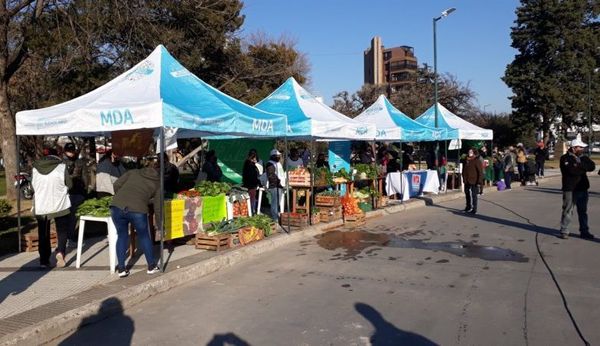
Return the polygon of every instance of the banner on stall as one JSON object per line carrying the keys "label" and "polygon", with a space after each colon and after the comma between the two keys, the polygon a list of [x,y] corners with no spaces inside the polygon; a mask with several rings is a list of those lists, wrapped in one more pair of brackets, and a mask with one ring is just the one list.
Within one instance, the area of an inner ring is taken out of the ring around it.
{"label": "banner on stall", "polygon": [[222,181],[237,184],[242,183],[242,178],[243,166],[250,149],[256,149],[260,160],[266,164],[269,160],[270,151],[275,147],[275,140],[258,140],[244,138],[244,139],[211,140],[208,147],[216,152],[218,159],[218,163],[224,175]]}
{"label": "banner on stall", "polygon": [[226,198],[225,193],[217,196],[206,196],[202,197],[203,210],[202,211],[202,219],[204,224],[212,222],[219,222],[227,218],[227,211]]}
{"label": "banner on stall", "polygon": [[142,157],[147,153],[153,141],[153,137],[154,129],[138,129],[134,130],[112,131],[111,135],[112,147],[113,151],[120,156]]}
{"label": "banner on stall", "polygon": [[406,172],[407,179],[409,183],[409,195],[412,199],[412,197],[420,196],[423,192],[424,186],[427,176],[427,171],[422,172]]}
{"label": "banner on stall", "polygon": [[165,229],[165,240],[180,238],[184,236],[184,230],[183,223],[184,217],[185,201],[176,199],[174,200],[168,200],[164,202],[164,207],[165,217],[164,221]]}
{"label": "banner on stall", "polygon": [[[328,160],[331,172],[336,172],[344,168],[350,175],[351,171],[350,165],[351,149],[351,145],[350,141],[333,141],[329,143]],[[342,185],[340,188],[340,193],[345,196],[346,190],[346,186]]]}

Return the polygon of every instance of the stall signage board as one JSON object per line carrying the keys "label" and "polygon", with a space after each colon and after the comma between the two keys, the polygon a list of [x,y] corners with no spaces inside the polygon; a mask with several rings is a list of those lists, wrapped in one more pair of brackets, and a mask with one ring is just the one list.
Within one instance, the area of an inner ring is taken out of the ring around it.
{"label": "stall signage board", "polygon": [[185,204],[185,200],[167,200],[164,204],[165,218],[164,222],[165,226],[165,240],[180,238],[184,236],[184,229],[183,224]]}
{"label": "stall signage board", "polygon": [[204,224],[212,222],[219,222],[227,218],[227,213],[226,196],[223,194],[216,196],[202,196],[203,202],[202,219]]}
{"label": "stall signage board", "polygon": [[409,197],[415,197],[421,195],[423,192],[424,185],[427,177],[427,172],[405,172],[406,176],[409,183]]}
{"label": "stall signage board", "polygon": [[[328,155],[329,165],[332,172],[336,172],[344,168],[350,174],[350,167],[351,145],[350,141],[333,141],[329,143],[329,150]],[[340,188],[340,192],[343,196],[346,191],[346,186],[342,185]]]}

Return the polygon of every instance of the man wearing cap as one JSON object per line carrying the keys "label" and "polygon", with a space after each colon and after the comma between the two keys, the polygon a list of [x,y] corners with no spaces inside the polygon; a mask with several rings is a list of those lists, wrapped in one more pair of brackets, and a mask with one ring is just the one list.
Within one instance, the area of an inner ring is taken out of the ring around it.
{"label": "man wearing cap", "polygon": [[570,148],[567,153],[560,157],[560,166],[562,177],[562,184],[563,198],[561,222],[560,230],[562,239],[568,239],[569,234],[568,227],[571,221],[574,208],[577,208],[581,238],[586,239],[592,239],[595,237],[589,232],[587,210],[589,182],[586,173],[595,170],[595,163],[588,157],[582,155],[584,149],[588,145],[578,139],[571,141]]}
{"label": "man wearing cap", "polygon": [[273,149],[270,153],[270,159],[266,166],[268,186],[271,198],[271,215],[272,219],[278,222],[280,210],[279,209],[281,197],[283,192],[286,179],[282,164],[280,163],[281,157],[281,153],[277,149]]}

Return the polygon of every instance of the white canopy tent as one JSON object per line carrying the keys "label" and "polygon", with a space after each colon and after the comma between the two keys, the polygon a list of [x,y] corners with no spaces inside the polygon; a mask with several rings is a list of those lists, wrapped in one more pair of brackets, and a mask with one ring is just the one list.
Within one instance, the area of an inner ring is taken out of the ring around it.
{"label": "white canopy tent", "polygon": [[[493,140],[493,131],[488,129],[484,129],[468,122],[454,114],[439,103],[437,103],[438,115],[438,128],[445,129],[450,132],[456,131],[456,136],[450,138],[462,140],[462,139],[469,140]],[[430,127],[435,127],[435,109],[433,105],[430,108],[417,118],[415,120],[417,122]]]}

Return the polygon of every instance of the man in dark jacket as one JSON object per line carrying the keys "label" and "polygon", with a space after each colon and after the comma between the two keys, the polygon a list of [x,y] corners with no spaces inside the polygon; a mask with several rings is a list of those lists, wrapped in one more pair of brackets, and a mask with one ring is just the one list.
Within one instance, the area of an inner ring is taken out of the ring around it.
{"label": "man in dark jacket", "polygon": [[483,184],[483,169],[481,161],[477,155],[477,150],[473,148],[470,148],[464,165],[462,174],[463,176],[466,204],[465,212],[473,214],[476,214],[477,210],[477,195],[479,194]]}
{"label": "man in dark jacket", "polygon": [[536,174],[539,178],[544,176],[544,167],[546,158],[548,154],[548,149],[544,146],[543,142],[540,142],[534,152],[535,157],[536,169]]}
{"label": "man in dark jacket", "polygon": [[563,198],[561,222],[560,230],[562,239],[568,239],[569,234],[568,229],[575,206],[577,208],[580,236],[584,239],[594,239],[594,236],[589,232],[587,212],[587,205],[589,196],[588,191],[590,185],[586,173],[595,170],[595,163],[588,157],[582,155],[584,148],[588,145],[578,139],[574,139],[571,143],[569,151],[560,158],[560,166],[562,177],[562,184]]}
{"label": "man in dark jacket", "polygon": [[79,158],[79,153],[74,144],[69,142],[64,145],[64,155],[63,160],[66,166],[67,171],[72,181],[72,186],[69,190],[69,198],[71,203],[68,232],[69,247],[76,246],[77,240],[77,235],[75,231],[77,221],[76,212],[79,206],[84,202],[88,184],[88,167],[85,161]]}
{"label": "man in dark jacket", "polygon": [[147,274],[154,274],[160,271],[154,258],[152,240],[148,223],[149,204],[153,204],[157,215],[160,215],[160,182],[159,167],[157,162],[156,167],[129,170],[114,183],[115,194],[110,207],[112,219],[118,233],[117,244],[118,273],[120,277],[127,277],[130,273],[125,266],[126,253],[129,242],[129,223],[133,225],[138,237],[148,265]]}

